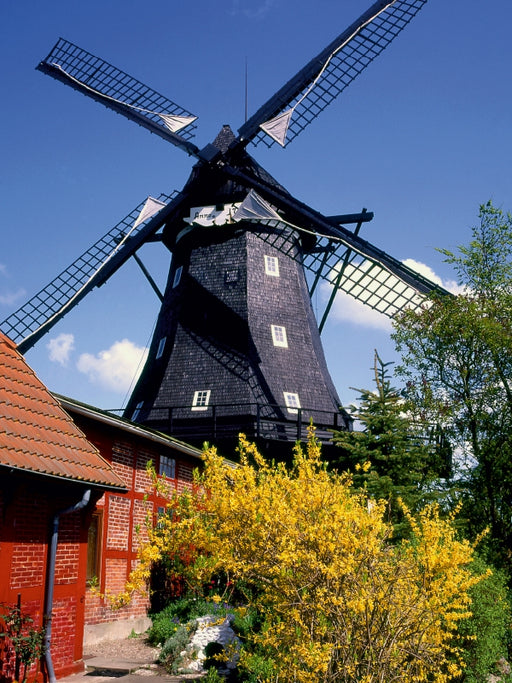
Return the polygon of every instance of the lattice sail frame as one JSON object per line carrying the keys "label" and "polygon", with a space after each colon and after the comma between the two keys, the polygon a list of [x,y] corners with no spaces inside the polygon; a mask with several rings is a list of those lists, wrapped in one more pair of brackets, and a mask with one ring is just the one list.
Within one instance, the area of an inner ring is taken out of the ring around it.
{"label": "lattice sail frame", "polygon": [[[2,331],[17,344],[27,344],[43,329],[48,328],[64,315],[85,296],[85,288],[119,250],[120,246],[128,234],[130,238],[135,238],[143,229],[150,219],[141,222],[134,227],[146,203],[145,199],[69,266],[27,302],[2,322]],[[157,200],[165,205],[180,193],[171,195],[161,194]]]}
{"label": "lattice sail frame", "polygon": [[[286,135],[285,147],[311,123],[394,39],[414,17],[428,0],[394,0],[390,2],[375,3],[369,11],[354,24],[313,60],[256,113],[253,119],[261,118],[260,113],[268,108],[270,118],[276,118],[288,110],[293,110]],[[277,142],[261,129],[252,137],[252,143],[256,145],[262,142],[270,147]],[[250,129],[251,119],[238,130],[243,138],[245,131]],[[275,104],[274,100],[281,100],[281,104]],[[297,80],[299,83],[300,91],[295,84]],[[295,96],[289,96],[294,89]],[[251,133],[246,136],[251,140]],[[261,119],[260,125],[266,122]],[[303,75],[303,83],[299,82]],[[385,9],[379,9],[379,5]]]}
{"label": "lattice sail frame", "polygon": [[[169,129],[164,122],[165,117],[181,117],[187,119],[196,119],[195,115],[128,74],[102,59],[60,37],[46,58],[39,64],[38,69],[79,89],[89,90],[88,94],[99,99],[103,98],[102,103],[113,108],[132,119],[142,124],[144,120],[155,130],[160,130],[162,137],[168,137]],[[188,141],[194,136],[196,125],[191,121],[185,128],[181,129],[178,138]]]}
{"label": "lattice sail frame", "polygon": [[321,260],[317,254],[310,254],[304,261],[304,267],[316,276],[322,266],[320,277],[339,290],[349,295],[373,309],[391,318],[407,308],[418,310],[424,305],[426,297],[404,282],[380,263],[341,245],[328,238],[322,237],[319,241],[319,246],[325,247],[330,253],[327,261]]}

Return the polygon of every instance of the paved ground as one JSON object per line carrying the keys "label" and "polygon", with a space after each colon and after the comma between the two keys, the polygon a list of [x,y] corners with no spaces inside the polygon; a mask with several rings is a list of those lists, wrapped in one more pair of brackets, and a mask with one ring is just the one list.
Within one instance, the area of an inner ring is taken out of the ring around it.
{"label": "paved ground", "polygon": [[109,658],[103,656],[84,659],[86,667],[84,672],[59,679],[59,683],[191,683],[191,681],[200,681],[201,677],[196,674],[174,676],[166,673],[153,662],[130,661],[126,659],[113,657]]}

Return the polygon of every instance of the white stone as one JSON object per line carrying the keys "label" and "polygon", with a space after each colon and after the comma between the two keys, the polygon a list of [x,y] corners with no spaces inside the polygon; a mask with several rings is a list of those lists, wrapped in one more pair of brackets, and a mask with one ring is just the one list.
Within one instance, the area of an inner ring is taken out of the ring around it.
{"label": "white stone", "polygon": [[[181,653],[186,662],[182,668],[199,673],[204,671],[203,664],[206,658],[205,649],[209,643],[216,642],[224,646],[232,646],[234,653],[230,661],[225,664],[228,669],[232,669],[236,667],[238,660],[238,652],[240,648],[240,641],[231,627],[232,615],[221,619],[213,615],[197,618],[197,628],[190,641],[186,652]],[[197,653],[195,657],[191,656],[195,651]]]}

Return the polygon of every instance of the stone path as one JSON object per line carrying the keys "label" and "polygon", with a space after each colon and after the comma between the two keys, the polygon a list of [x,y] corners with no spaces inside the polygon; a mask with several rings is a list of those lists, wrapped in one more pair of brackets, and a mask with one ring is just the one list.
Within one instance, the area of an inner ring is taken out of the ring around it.
{"label": "stone path", "polygon": [[85,660],[86,671],[60,679],[58,683],[188,683],[201,680],[202,676],[197,674],[189,674],[177,676],[167,674],[153,662],[143,663],[120,658],[94,657]]}

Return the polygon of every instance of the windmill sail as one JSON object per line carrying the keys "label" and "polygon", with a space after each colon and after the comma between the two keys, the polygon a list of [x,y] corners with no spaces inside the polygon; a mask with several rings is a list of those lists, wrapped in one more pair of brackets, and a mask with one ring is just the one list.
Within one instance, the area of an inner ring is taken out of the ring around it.
{"label": "windmill sail", "polygon": [[280,220],[279,214],[252,189],[241,203],[233,217],[234,221],[247,220]]}
{"label": "windmill sail", "polygon": [[359,19],[343,32],[291,79],[252,116],[239,130],[239,139],[243,144],[251,141],[255,144],[263,142],[269,147],[276,142],[284,146],[290,142],[310,124],[395,38],[415,16],[428,0],[378,0]]}
{"label": "windmill sail", "polygon": [[199,150],[190,140],[194,134],[196,117],[191,113],[151,88],[112,65],[61,37],[48,55],[37,67],[41,71],[67,84],[135,122],[191,154],[196,155]]}
{"label": "windmill sail", "polygon": [[[102,284],[140,247],[149,236],[157,231],[162,221],[160,215],[150,220],[166,206],[174,208],[176,201],[172,202],[173,196],[162,195],[157,199],[149,198],[141,203],[103,236],[50,283],[1,323],[0,327],[4,333],[17,343],[20,351],[24,353],[30,348],[64,316],[68,311],[79,303],[93,288]],[[180,195],[175,193],[174,198],[179,199]]]}

